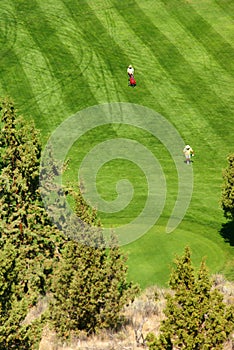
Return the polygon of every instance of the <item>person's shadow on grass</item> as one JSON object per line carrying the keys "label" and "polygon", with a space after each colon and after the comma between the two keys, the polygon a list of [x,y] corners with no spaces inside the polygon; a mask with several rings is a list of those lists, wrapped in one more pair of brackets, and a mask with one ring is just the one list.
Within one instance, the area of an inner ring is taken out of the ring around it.
{"label": "person's shadow on grass", "polygon": [[227,242],[232,246],[234,246],[234,221],[230,221],[228,222],[222,225],[222,226],[219,232],[220,232],[220,235],[224,238],[225,242]]}

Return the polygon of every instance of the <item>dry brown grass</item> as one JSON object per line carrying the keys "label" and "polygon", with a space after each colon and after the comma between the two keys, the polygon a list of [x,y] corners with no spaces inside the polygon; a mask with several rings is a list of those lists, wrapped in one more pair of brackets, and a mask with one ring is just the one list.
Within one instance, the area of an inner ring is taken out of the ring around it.
{"label": "dry brown grass", "polygon": [[41,296],[41,298],[40,298],[35,306],[31,308],[27,315],[22,323],[26,325],[32,323],[35,319],[39,318],[48,307],[49,296]]}
{"label": "dry brown grass", "polygon": [[214,288],[216,288],[223,294],[224,298],[224,302],[230,305],[230,304],[234,304],[234,282],[232,282],[225,280],[224,276],[219,274],[215,274],[217,275],[213,275],[213,282]]}
{"label": "dry brown grass", "polygon": [[[89,337],[81,333],[79,339],[73,339],[69,344],[60,342],[55,333],[47,328],[44,329],[42,340],[40,344],[40,350],[134,350],[147,349],[145,342],[146,335],[150,332],[159,333],[159,329],[160,323],[164,316],[163,312],[165,305],[165,295],[169,290],[155,287],[151,287],[146,290],[130,305],[123,310],[125,319],[125,322],[121,329],[117,332],[108,331],[106,330],[97,335]],[[214,275],[214,287],[219,289],[224,295],[224,299],[227,304],[234,304],[234,283],[226,281],[222,275]],[[224,346],[224,350],[234,350],[234,334]]]}

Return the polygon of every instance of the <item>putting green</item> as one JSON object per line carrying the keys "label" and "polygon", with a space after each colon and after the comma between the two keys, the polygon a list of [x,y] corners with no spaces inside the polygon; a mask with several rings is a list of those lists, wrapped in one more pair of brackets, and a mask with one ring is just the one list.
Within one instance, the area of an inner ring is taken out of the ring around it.
{"label": "putting green", "polygon": [[[152,281],[160,281],[159,284],[164,285],[167,283],[169,274],[172,266],[173,266],[173,261],[176,255],[182,255],[184,248],[186,245],[190,247],[192,252],[192,260],[195,267],[198,268],[201,262],[201,257],[205,257],[210,273],[220,273],[226,260],[224,248],[224,243],[219,239],[212,239],[216,234],[215,230],[210,228],[206,229],[206,233],[202,235],[191,232],[191,230],[180,228],[169,234],[165,233],[165,226],[158,225],[137,241],[124,248],[129,257],[129,271],[130,275],[135,276],[136,272],[136,265],[139,276],[141,276],[141,285],[145,287],[153,285]],[[197,231],[200,227],[200,232],[204,232],[204,227],[201,225],[196,225]],[[187,221],[180,226],[189,226]]]}

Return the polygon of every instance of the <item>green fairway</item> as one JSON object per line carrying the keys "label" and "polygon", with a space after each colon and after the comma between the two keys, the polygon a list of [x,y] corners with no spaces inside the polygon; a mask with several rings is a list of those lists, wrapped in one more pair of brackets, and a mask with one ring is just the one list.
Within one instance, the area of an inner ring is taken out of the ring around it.
{"label": "green fairway", "polygon": [[[104,103],[121,102],[133,103],[150,108],[164,117],[174,126],[186,144],[190,144],[195,152],[193,166],[194,184],[191,202],[183,220],[176,230],[169,234],[164,232],[176,200],[178,183],[175,165],[168,151],[160,141],[146,131],[130,125],[111,125],[99,126],[88,132],[75,142],[68,154],[69,166],[64,175],[64,182],[76,182],[79,165],[93,147],[104,141],[117,138],[124,138],[135,140],[149,149],[161,165],[167,184],[166,202],[159,220],[146,234],[134,242],[122,247],[129,257],[129,277],[144,287],[154,284],[164,285],[168,281],[170,265],[175,254],[181,253],[186,245],[191,246],[193,262],[197,267],[202,257],[206,256],[211,273],[225,273],[229,278],[234,279],[234,249],[220,237],[219,230],[225,221],[220,206],[222,179],[222,169],[227,165],[226,156],[233,151],[234,119],[234,28],[233,24],[234,2],[230,0],[125,0],[78,0],[0,0],[0,97],[11,96],[21,114],[35,121],[36,127],[41,130],[41,138],[44,146],[53,131],[67,118],[88,107]],[[113,213],[99,212],[104,227],[117,227],[130,222],[139,215],[147,198],[147,179],[137,165],[125,159],[113,159],[105,164],[97,173],[97,189],[106,201],[117,199],[116,182],[127,177],[134,189],[134,195],[127,208]],[[128,87],[126,70],[130,63],[135,68],[136,88]],[[183,163],[182,149],[178,149],[178,155]]]}

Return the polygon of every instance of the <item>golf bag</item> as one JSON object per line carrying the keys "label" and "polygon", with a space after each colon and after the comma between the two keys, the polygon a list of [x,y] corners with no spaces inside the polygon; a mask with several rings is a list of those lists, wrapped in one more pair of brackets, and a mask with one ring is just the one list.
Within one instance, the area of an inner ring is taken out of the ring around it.
{"label": "golf bag", "polygon": [[132,73],[129,79],[129,86],[135,87],[136,85],[136,81],[133,75]]}

